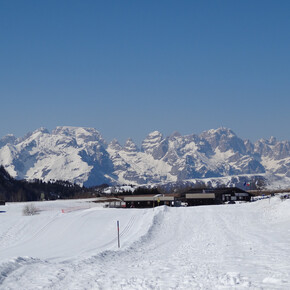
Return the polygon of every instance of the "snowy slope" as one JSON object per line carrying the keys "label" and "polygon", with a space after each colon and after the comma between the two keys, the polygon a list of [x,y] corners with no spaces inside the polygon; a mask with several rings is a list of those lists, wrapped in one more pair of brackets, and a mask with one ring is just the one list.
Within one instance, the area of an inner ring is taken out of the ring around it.
{"label": "snowy slope", "polygon": [[0,149],[0,162],[13,177],[20,179],[42,179],[46,181],[53,180],[66,180],[75,183],[83,184],[85,182],[89,185],[93,185],[107,182],[106,173],[110,174],[111,162],[105,149],[106,143],[95,129],[76,127],[58,127],[51,133],[42,128],[31,133],[21,139],[17,140],[14,144],[7,144]]}
{"label": "snowy slope", "polygon": [[116,143],[110,143],[107,149],[108,152],[111,157],[116,170],[114,173],[118,176],[119,183],[130,183],[137,184],[156,183],[162,181],[176,181],[177,178],[170,173],[172,167],[167,163],[161,160],[156,160],[153,156],[148,154],[144,152],[139,151],[137,147],[130,138],[125,144],[124,148],[116,146]]}
{"label": "snowy slope", "polygon": [[[175,208],[161,207],[153,209],[106,209],[83,200],[43,202],[34,204],[42,211],[36,216],[22,216],[23,203],[9,204],[2,208],[0,230],[0,289],[290,289],[290,200],[282,201],[276,197],[247,204],[225,205],[184,208]],[[120,220],[121,248],[117,247],[116,220]]]}

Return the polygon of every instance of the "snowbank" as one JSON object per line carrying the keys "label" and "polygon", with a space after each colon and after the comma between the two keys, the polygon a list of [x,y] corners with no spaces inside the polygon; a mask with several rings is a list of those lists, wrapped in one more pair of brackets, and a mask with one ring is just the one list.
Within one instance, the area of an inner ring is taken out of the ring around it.
{"label": "snowbank", "polygon": [[[57,201],[34,203],[41,210],[37,216],[22,216],[23,203],[7,204],[0,215],[0,289],[157,289],[290,289],[290,200],[281,201],[278,196],[270,199],[244,204],[178,208],[160,207],[152,209],[109,209],[85,200]],[[121,249],[117,245],[117,220],[120,221]],[[76,208],[70,212],[62,209]]]}

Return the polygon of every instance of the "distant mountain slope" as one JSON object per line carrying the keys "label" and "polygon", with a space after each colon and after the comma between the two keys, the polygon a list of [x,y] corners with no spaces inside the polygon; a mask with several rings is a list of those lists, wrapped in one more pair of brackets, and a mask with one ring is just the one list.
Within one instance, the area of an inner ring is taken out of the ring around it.
{"label": "distant mountain slope", "polygon": [[62,198],[84,197],[91,196],[89,190],[82,188],[78,185],[72,184],[66,181],[56,181],[53,183],[45,183],[40,180],[36,180],[33,182],[29,182],[25,180],[17,180],[13,179],[1,164],[0,169],[0,200],[9,201],[7,202],[16,201],[32,201],[44,199],[51,200],[51,199]]}
{"label": "distant mountain slope", "polygon": [[206,131],[199,135],[194,134],[183,136],[177,132],[165,138],[160,132],[156,131],[151,133],[144,139],[140,149],[130,138],[122,147],[116,139],[108,144],[96,130],[91,128],[73,127],[58,127],[50,133],[46,129],[41,128],[18,139],[11,134],[0,139],[0,163],[14,178],[21,179],[65,180],[89,186],[105,183],[114,184],[122,183],[143,184],[166,182],[174,182],[196,178],[219,177],[246,174],[259,174],[270,173],[282,176],[290,177],[290,141],[277,141],[273,136],[268,140],[262,139],[253,144],[248,140],[242,140],[232,130],[225,128],[214,129]]}

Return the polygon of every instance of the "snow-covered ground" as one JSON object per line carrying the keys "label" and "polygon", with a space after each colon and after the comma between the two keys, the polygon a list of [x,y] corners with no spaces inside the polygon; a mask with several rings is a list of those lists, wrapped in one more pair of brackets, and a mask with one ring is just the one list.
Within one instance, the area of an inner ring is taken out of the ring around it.
{"label": "snow-covered ground", "polygon": [[[181,208],[160,207],[153,209],[112,209],[84,200],[52,201],[33,203],[40,210],[38,215],[31,216],[23,216],[22,211],[25,203],[10,203],[0,207],[0,289],[219,289],[290,289],[290,200],[281,201],[277,196],[270,199],[260,200],[252,203]],[[117,243],[117,220],[120,222],[121,249]]]}

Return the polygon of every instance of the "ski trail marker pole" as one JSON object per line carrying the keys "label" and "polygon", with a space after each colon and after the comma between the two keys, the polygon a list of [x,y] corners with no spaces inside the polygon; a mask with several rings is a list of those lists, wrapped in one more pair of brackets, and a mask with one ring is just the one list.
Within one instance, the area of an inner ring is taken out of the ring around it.
{"label": "ski trail marker pole", "polygon": [[118,248],[120,248],[120,241],[119,228],[119,221],[117,221],[117,227],[118,241]]}

